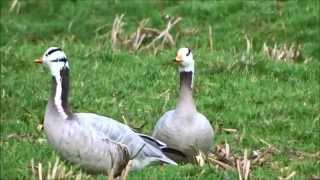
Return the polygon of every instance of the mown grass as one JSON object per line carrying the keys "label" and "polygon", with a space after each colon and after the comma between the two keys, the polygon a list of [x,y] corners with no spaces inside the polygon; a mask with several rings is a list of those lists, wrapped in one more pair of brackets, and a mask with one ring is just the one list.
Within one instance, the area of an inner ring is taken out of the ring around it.
{"label": "mown grass", "polygon": [[[28,179],[30,172],[29,164],[32,158],[37,162],[55,161],[56,155],[47,143],[40,141],[44,136],[43,131],[36,128],[42,121],[48,94],[50,77],[47,70],[32,63],[33,59],[41,55],[48,46],[61,46],[70,58],[72,82],[71,102],[74,112],[94,112],[114,118],[122,122],[127,121],[132,128],[147,124],[140,130],[144,133],[150,133],[157,120],[165,111],[174,108],[178,92],[177,67],[170,62],[178,47],[187,46],[192,48],[197,62],[195,92],[198,110],[207,116],[217,131],[214,141],[216,145],[225,140],[230,144],[233,152],[241,154],[244,149],[255,150],[266,146],[258,140],[261,138],[277,147],[281,152],[275,155],[263,166],[252,169],[252,179],[274,179],[280,176],[287,176],[291,171],[296,171],[295,179],[305,179],[315,175],[320,176],[320,159],[308,157],[299,158],[291,151],[301,151],[309,153],[320,152],[320,60],[319,1],[285,1],[282,16],[278,14],[275,1],[242,1],[238,0],[226,1],[153,1],[149,2],[137,1],[56,1],[52,0],[38,1],[34,0],[20,1],[20,11],[8,12],[12,1],[5,0],[1,2],[1,139],[1,172],[0,179]],[[165,25],[162,18],[165,14],[184,17],[178,28],[173,30],[173,35],[179,31],[194,27],[199,28],[199,34],[192,36],[180,36],[175,47],[168,48],[155,55],[151,52],[132,53],[124,49],[112,51],[109,33],[115,15],[125,13],[125,31],[132,32],[142,18],[150,18],[150,25],[161,28]],[[177,167],[149,167],[142,171],[130,173],[129,179],[237,179],[237,173],[233,171],[223,171],[207,166],[201,168],[194,165],[186,165]],[[280,44],[289,43],[301,44],[304,58],[308,59],[308,63],[286,63],[274,61],[262,55],[260,52],[263,42]],[[253,48],[250,55],[245,55],[245,33],[253,40]],[[208,50],[208,25],[213,27],[214,52]],[[220,131],[218,127],[233,128],[238,129],[237,136]],[[237,140],[239,136],[243,137],[242,141]],[[246,57],[244,62],[242,56]]]}

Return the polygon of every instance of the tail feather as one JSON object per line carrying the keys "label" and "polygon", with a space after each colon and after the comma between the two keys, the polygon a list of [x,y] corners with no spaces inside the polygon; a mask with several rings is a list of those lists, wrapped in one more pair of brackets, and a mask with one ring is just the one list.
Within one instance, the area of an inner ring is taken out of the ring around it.
{"label": "tail feather", "polygon": [[157,159],[160,161],[160,162],[173,165],[179,165],[174,161],[165,156],[162,157]]}
{"label": "tail feather", "polygon": [[168,147],[165,143],[159,140],[147,135],[143,134],[138,134],[146,143],[154,147],[155,148],[160,150],[163,154],[163,156],[156,158],[160,161],[164,163],[176,165],[178,164],[167,156],[170,154],[171,155],[177,156],[183,159],[185,159],[187,156],[182,152],[176,149]]}
{"label": "tail feather", "polygon": [[137,133],[145,142],[159,149],[167,147],[167,145],[161,141],[154,138],[150,136],[143,134]]}
{"label": "tail feather", "polygon": [[161,149],[163,153],[164,152],[166,155],[168,153],[173,154],[179,156],[181,156],[181,158],[186,158],[187,156],[182,152],[173,148],[167,147]]}

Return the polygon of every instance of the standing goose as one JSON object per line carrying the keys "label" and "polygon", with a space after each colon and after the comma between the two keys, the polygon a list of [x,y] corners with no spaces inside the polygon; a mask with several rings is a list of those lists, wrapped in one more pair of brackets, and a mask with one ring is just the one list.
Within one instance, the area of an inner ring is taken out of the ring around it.
{"label": "standing goose", "polygon": [[181,151],[186,156],[182,156],[174,154],[166,153],[167,156],[177,162],[193,162],[198,149],[205,153],[207,153],[212,146],[214,134],[213,128],[207,118],[196,110],[196,106],[193,99],[192,94],[194,75],[194,63],[193,56],[189,48],[182,48],[178,50],[175,62],[179,63],[180,83],[180,96],[176,108],[165,113],[158,121],[154,129],[153,137],[167,144],[168,147]]}
{"label": "standing goose", "polygon": [[[131,170],[140,169],[149,164],[155,162],[162,162],[176,165],[176,163],[168,158],[162,153],[162,149],[166,149],[165,144],[149,137],[150,142],[155,142],[151,145],[140,136],[148,136],[135,133],[129,127],[110,118],[95,114],[89,113],[72,113],[69,108],[68,99],[69,77],[69,66],[67,58],[64,52],[60,48],[54,47],[47,49],[43,56],[34,62],[46,65],[50,70],[52,77],[52,92],[49,98],[44,119],[44,129],[49,143],[63,159],[79,165],[86,170],[92,173],[107,173],[110,175],[111,169],[115,178],[120,174],[127,164],[129,160],[132,160],[131,166]],[[162,144],[157,146],[153,144]]]}

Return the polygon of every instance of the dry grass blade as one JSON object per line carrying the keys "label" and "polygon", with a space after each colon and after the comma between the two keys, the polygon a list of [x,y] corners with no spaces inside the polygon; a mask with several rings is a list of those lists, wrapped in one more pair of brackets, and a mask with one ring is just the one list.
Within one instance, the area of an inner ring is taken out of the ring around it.
{"label": "dry grass blade", "polygon": [[42,173],[43,175],[42,170],[42,165],[40,162],[38,165],[38,176],[39,180],[42,180]]}
{"label": "dry grass blade", "polygon": [[59,158],[56,158],[56,160],[54,166],[52,170],[52,174],[51,176],[54,180],[56,177],[56,176],[58,168],[59,162]]}
{"label": "dry grass blade", "polygon": [[251,163],[250,162],[252,161],[247,161],[247,163],[245,167],[244,179],[247,180],[249,176],[250,172],[250,167]]}
{"label": "dry grass blade", "polygon": [[13,0],[9,9],[9,12],[11,12],[17,7],[16,13],[17,11],[17,14],[20,10],[20,2],[17,0]]}
{"label": "dry grass blade", "polygon": [[225,155],[226,159],[229,159],[230,155],[230,147],[228,143],[226,141],[225,146]]}
{"label": "dry grass blade", "polygon": [[268,147],[256,150],[253,150],[251,155],[250,158],[252,161],[251,165],[257,165],[261,166],[262,165],[268,160],[269,160],[272,155],[276,153],[279,153],[279,150],[274,147],[268,143],[267,142],[263,143],[268,145],[266,146]]}
{"label": "dry grass blade", "polygon": [[252,153],[251,160],[252,158],[252,164],[262,165],[266,160],[267,158],[268,153],[267,149],[266,151],[262,151],[261,153],[261,150],[254,150]]}
{"label": "dry grass blade", "polygon": [[120,180],[126,180],[127,177],[130,170],[131,164],[132,164],[132,160],[130,160],[127,164],[125,169],[123,170],[119,179]]}
{"label": "dry grass blade", "polygon": [[248,157],[248,153],[247,149],[245,149],[243,154],[242,161],[241,158],[236,158],[235,155],[231,155],[230,151],[230,147],[228,143],[225,142],[223,145],[218,146],[217,150],[216,151],[216,155],[220,156],[220,160],[215,159],[212,157],[208,157],[208,160],[213,163],[218,165],[224,169],[236,169],[238,173],[239,179],[242,180],[242,179],[246,180],[248,179],[250,174],[251,162]]}
{"label": "dry grass blade", "polygon": [[124,24],[122,20],[124,16],[123,14],[119,16],[116,16],[116,17],[113,23],[112,28],[111,37],[113,48],[115,48],[120,42],[118,41],[121,41],[120,36],[120,35],[122,32],[122,28]]}
{"label": "dry grass blade", "polygon": [[34,162],[34,159],[31,159],[31,165],[32,175],[33,179],[36,179],[36,175],[35,177],[36,173]]}
{"label": "dry grass blade", "polygon": [[176,18],[172,23],[171,20],[169,20],[165,29],[155,38],[146,46],[145,45],[144,49],[147,49],[153,46],[154,46],[155,43],[162,38],[169,40],[172,45],[174,44],[173,39],[169,32],[176,24],[182,20],[182,19],[183,18],[180,17]]}
{"label": "dry grass blade", "polygon": [[63,177],[67,177],[70,175],[66,174],[66,170],[65,166],[60,165],[62,170],[60,171],[59,175],[59,179]]}
{"label": "dry grass blade", "polygon": [[60,179],[91,179],[93,178],[88,175],[85,175],[80,172],[82,171],[73,171],[71,167],[67,173],[67,170],[63,163],[61,163],[61,162],[58,157],[57,157],[53,166],[51,162],[48,162],[48,168],[44,169],[42,163],[39,162],[37,167],[34,165],[34,161],[35,160],[31,159],[31,170],[33,179],[37,179],[40,180],[45,179],[49,180]]}
{"label": "dry grass blade", "polygon": [[65,177],[69,177],[73,175],[74,173],[72,169],[70,169],[65,175]]}
{"label": "dry grass blade", "polygon": [[197,155],[195,157],[197,164],[201,167],[203,167],[205,164],[205,160],[206,158],[204,153],[203,152],[199,150]]}
{"label": "dry grass blade", "polygon": [[249,176],[250,170],[250,160],[248,160],[248,156],[246,148],[244,151],[243,159],[241,162],[241,159],[237,159],[236,162],[238,172],[239,176],[239,179],[242,179],[247,180]]}
{"label": "dry grass blade", "polygon": [[21,133],[12,133],[8,135],[3,139],[7,141],[8,141],[12,139],[18,140],[21,141],[26,141],[35,142],[39,139],[37,137],[29,134]]}
{"label": "dry grass blade", "polygon": [[249,54],[252,48],[252,42],[249,38],[247,34],[245,34],[245,38],[247,47],[246,49],[246,53]]}
{"label": "dry grass blade", "polygon": [[184,28],[184,29],[179,31],[182,35],[189,36],[196,35],[199,31],[200,30],[196,27],[191,27],[193,28]]}
{"label": "dry grass blade", "polygon": [[143,30],[145,26],[148,22],[150,20],[146,19],[142,19],[144,20],[140,21],[139,26],[136,31],[133,35],[132,34],[130,39],[126,41],[126,45],[127,43],[131,49],[135,50],[139,49],[139,48],[147,35],[147,32]]}
{"label": "dry grass blade", "polygon": [[241,162],[238,158],[236,161],[237,168],[239,179],[240,180],[242,180],[241,167],[240,168],[241,164],[240,166]]}
{"label": "dry grass blade", "polygon": [[250,172],[250,160],[248,160],[248,156],[247,149],[245,149],[244,154],[243,160],[242,173],[243,177],[244,175],[244,180],[247,180]]}
{"label": "dry grass blade", "polygon": [[222,128],[223,131],[230,133],[236,133],[237,131],[237,129],[227,128]]}
{"label": "dry grass blade", "polygon": [[275,147],[275,146],[260,138],[259,137],[259,141],[267,145],[269,149],[270,148],[276,150],[274,151],[280,152],[280,150]]}
{"label": "dry grass blade", "polygon": [[82,175],[81,172],[76,176],[75,180],[81,180],[82,179]]}
{"label": "dry grass blade", "polygon": [[290,47],[286,43],[278,47],[277,43],[276,45],[275,43],[273,47],[266,46],[268,45],[265,42],[263,45],[262,52],[266,55],[272,58],[280,61],[289,62],[289,61],[293,62],[297,62],[303,59],[301,50],[301,46],[295,46],[293,43]]}
{"label": "dry grass blade", "polygon": [[278,177],[279,180],[289,180],[295,176],[296,174],[296,172],[295,171],[291,172],[287,177]]}
{"label": "dry grass blade", "polygon": [[51,170],[51,162],[48,162],[48,167],[47,171],[48,171],[47,175],[47,179],[50,180],[55,178],[53,177],[51,177],[51,172],[50,174]]}
{"label": "dry grass blade", "polygon": [[233,168],[233,167],[225,163],[218,160],[214,159],[210,157],[209,156],[208,160],[220,166],[224,169],[230,170],[235,168]]}
{"label": "dry grass blade", "polygon": [[301,158],[307,157],[310,158],[315,158],[320,160],[320,151],[314,153],[310,153],[299,151],[294,151],[294,154]]}
{"label": "dry grass blade", "polygon": [[150,34],[149,35],[150,37],[155,36],[161,33],[161,31],[157,29],[148,27],[144,27],[141,29],[142,33]]}
{"label": "dry grass blade", "polygon": [[111,169],[108,173],[108,180],[114,180],[114,170],[112,167]]}
{"label": "dry grass blade", "polygon": [[213,51],[213,46],[212,33],[212,28],[213,27],[209,26],[208,34],[209,46],[210,51]]}
{"label": "dry grass blade", "polygon": [[230,155],[231,155],[230,151],[231,151],[229,144],[226,142],[222,144],[221,144],[216,147],[216,150],[215,155],[216,155],[218,160],[225,162],[229,164],[230,164],[232,160]]}
{"label": "dry grass blade", "polygon": [[[231,147],[226,141],[219,144],[214,148],[213,152],[208,154],[207,158],[207,162],[213,165],[217,168],[227,170],[233,170],[237,171],[240,180],[248,180],[251,176],[251,172],[255,167],[263,165],[267,160],[270,160],[270,157],[276,153],[280,153],[280,150],[276,148],[271,144],[264,140],[260,138],[259,141],[268,146],[257,150],[249,151],[245,148],[242,155],[232,154]],[[280,177],[287,180],[292,178],[295,174],[295,172],[286,177]],[[319,152],[312,154],[307,154],[311,157],[315,157],[320,154]],[[281,168],[273,163],[269,162],[271,166],[275,167],[277,169]],[[294,151],[295,153],[302,154],[301,152]]]}
{"label": "dry grass blade", "polygon": [[[175,18],[170,18],[168,21],[165,29],[161,31],[155,28],[145,27],[149,20],[144,18],[139,24],[137,30],[128,37],[123,35],[123,26],[124,24],[123,19],[124,15],[123,14],[120,16],[116,16],[113,23],[111,33],[111,38],[113,49],[120,45],[126,47],[131,50],[135,51],[139,50],[148,49],[152,47],[155,48],[155,54],[160,49],[164,47],[165,44],[174,45],[175,41],[171,34],[170,35],[170,30],[182,19],[181,17]],[[146,45],[143,44],[150,40],[152,41]],[[156,43],[160,41],[160,43]]]}
{"label": "dry grass blade", "polygon": [[317,176],[313,175],[308,179],[313,180],[320,180],[320,176]]}
{"label": "dry grass blade", "polygon": [[280,0],[276,0],[276,5],[279,16],[282,16],[283,12],[284,2]]}
{"label": "dry grass blade", "polygon": [[163,112],[165,110],[168,103],[170,99],[170,90],[168,89],[166,90],[162,93],[161,92],[160,96],[164,96],[165,100],[163,105],[162,108]]}
{"label": "dry grass blade", "polygon": [[210,153],[208,156],[208,158],[209,162],[215,164],[224,169],[236,169],[235,160],[234,162],[235,157],[231,154],[231,150],[230,145],[226,142],[225,142],[216,146],[214,153]]}

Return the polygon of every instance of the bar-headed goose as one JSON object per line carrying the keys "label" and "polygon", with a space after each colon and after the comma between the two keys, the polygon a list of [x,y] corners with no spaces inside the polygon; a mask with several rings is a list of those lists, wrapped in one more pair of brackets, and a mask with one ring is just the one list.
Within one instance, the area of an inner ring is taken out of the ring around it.
{"label": "bar-headed goose", "polygon": [[211,147],[213,143],[214,132],[210,123],[206,117],[197,111],[192,95],[194,76],[194,62],[192,53],[189,48],[182,48],[178,50],[175,60],[179,65],[180,81],[180,96],[176,108],[165,113],[158,121],[154,129],[153,137],[167,144],[168,147],[178,150],[185,154],[185,157],[168,153],[167,156],[177,162],[193,162],[198,149],[202,151],[202,152],[207,153]]}
{"label": "bar-headed goose", "polygon": [[[132,159],[131,170],[139,169],[151,163],[158,162],[162,162],[176,165],[176,163],[165,156],[161,150],[166,148],[164,144],[145,135],[141,135],[134,132],[129,127],[110,118],[95,114],[89,113],[72,113],[68,105],[69,71],[69,66],[67,58],[64,52],[60,48],[52,47],[45,51],[44,55],[34,62],[46,65],[50,70],[52,77],[52,91],[48,101],[44,119],[44,129],[49,143],[57,152],[64,159],[76,164],[92,173],[105,173],[114,172],[114,176],[118,176],[125,167],[128,161]],[[151,140],[154,144],[147,143]],[[148,141],[143,140],[148,137]]]}

